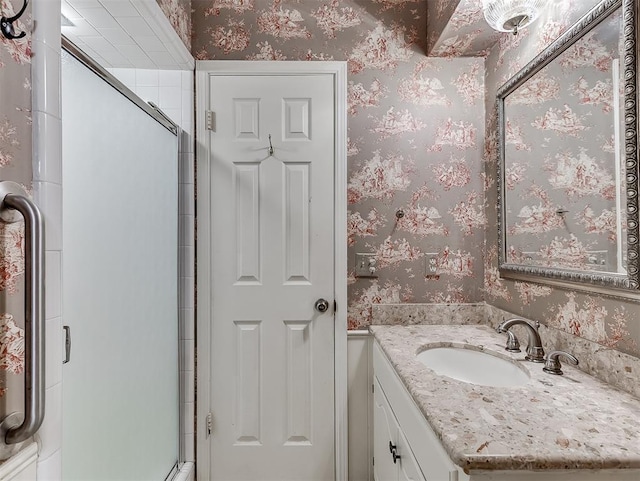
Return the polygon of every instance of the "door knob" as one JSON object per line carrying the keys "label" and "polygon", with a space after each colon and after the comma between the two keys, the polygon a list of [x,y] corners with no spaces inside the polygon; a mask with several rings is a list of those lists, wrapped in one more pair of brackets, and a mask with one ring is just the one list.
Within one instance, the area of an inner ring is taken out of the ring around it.
{"label": "door knob", "polygon": [[321,298],[316,301],[314,306],[317,311],[321,313],[322,313],[326,312],[329,308],[329,302],[326,300]]}

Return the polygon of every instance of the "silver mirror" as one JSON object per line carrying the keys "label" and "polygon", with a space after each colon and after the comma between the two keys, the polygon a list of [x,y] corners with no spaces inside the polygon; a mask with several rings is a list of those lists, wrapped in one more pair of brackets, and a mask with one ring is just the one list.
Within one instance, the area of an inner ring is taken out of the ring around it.
{"label": "silver mirror", "polygon": [[544,283],[640,300],[638,265],[638,193],[636,0],[603,0],[579,21],[500,88],[497,95],[499,129],[499,196],[498,209],[500,272],[503,277]]}

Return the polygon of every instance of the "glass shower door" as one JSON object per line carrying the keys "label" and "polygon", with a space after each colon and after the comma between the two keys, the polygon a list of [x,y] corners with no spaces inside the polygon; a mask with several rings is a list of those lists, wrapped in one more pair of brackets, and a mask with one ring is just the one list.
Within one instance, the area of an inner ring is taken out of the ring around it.
{"label": "glass shower door", "polygon": [[88,480],[130,481],[164,480],[177,465],[179,434],[177,264],[178,188],[177,173],[177,137],[70,55],[63,51],[62,70],[63,159],[63,322],[71,328],[72,347],[70,361],[63,367],[63,480]]}

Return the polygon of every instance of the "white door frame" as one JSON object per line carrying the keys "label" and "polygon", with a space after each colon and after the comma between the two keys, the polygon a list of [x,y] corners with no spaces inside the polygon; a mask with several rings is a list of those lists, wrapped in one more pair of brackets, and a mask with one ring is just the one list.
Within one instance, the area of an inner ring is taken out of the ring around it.
{"label": "white door frame", "polygon": [[209,154],[210,148],[206,122],[206,108],[209,104],[209,77],[219,75],[332,75],[334,80],[335,143],[334,212],[334,282],[337,307],[335,314],[335,461],[335,481],[347,481],[348,472],[347,393],[347,234],[347,77],[346,62],[298,61],[214,61],[196,61],[196,122],[197,202],[197,250],[199,261],[197,265],[197,337],[196,341],[197,363],[197,420],[196,432],[198,481],[207,481],[210,470],[210,439],[207,432],[207,416],[214,408],[210,403],[211,376],[210,361],[210,325],[211,311],[210,294],[212,273],[210,264],[213,235],[208,213],[211,196]]}

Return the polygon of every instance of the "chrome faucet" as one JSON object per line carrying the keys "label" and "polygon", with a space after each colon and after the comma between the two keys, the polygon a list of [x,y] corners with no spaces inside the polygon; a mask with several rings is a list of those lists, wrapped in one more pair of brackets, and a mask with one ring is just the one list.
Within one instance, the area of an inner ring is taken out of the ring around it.
{"label": "chrome faucet", "polygon": [[563,373],[559,359],[560,356],[564,357],[567,361],[574,365],[580,364],[577,358],[571,354],[563,351],[552,351],[546,358],[546,362],[543,371],[551,374],[558,375],[562,375]]}
{"label": "chrome faucet", "polygon": [[524,358],[527,360],[540,363],[545,362],[545,356],[540,336],[538,331],[539,323],[538,321],[533,325],[529,322],[521,318],[514,318],[503,321],[496,329],[498,333],[506,333],[513,325],[523,325],[527,329],[528,335],[528,344],[526,350],[527,354]]}

